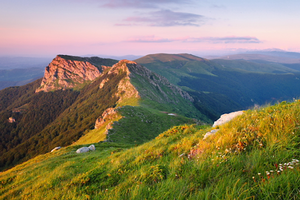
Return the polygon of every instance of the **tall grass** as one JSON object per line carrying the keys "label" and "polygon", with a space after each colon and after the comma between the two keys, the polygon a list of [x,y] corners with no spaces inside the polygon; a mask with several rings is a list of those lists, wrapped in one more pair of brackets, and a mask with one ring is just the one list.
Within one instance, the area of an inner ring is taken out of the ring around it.
{"label": "tall grass", "polygon": [[225,125],[218,127],[220,130],[214,135],[203,141],[204,134],[212,129],[208,126],[186,125],[174,127],[162,133],[150,142],[134,147],[124,145],[109,143],[96,144],[96,151],[83,154],[76,154],[75,151],[79,146],[68,147],[54,153],[49,153],[38,157],[0,174],[0,199],[7,199],[299,199],[300,191],[300,167],[298,160],[300,156],[299,143],[300,134],[299,127],[300,102],[296,101],[292,103],[283,103],[254,110],[249,110]]}

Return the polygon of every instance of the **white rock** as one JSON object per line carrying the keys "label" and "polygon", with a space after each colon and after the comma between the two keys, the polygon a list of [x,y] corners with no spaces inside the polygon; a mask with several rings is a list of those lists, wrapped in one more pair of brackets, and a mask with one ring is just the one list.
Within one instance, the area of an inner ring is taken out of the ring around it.
{"label": "white rock", "polygon": [[238,116],[243,114],[245,112],[243,111],[235,111],[237,112],[228,113],[230,114],[225,114],[221,115],[221,116],[218,120],[214,122],[213,127],[215,127],[226,123],[230,121],[234,118]]}
{"label": "white rock", "polygon": [[76,150],[76,153],[84,153],[90,151],[95,151],[95,146],[93,145],[88,146],[90,147],[82,147]]}
{"label": "white rock", "polygon": [[53,152],[62,148],[59,146],[57,147],[55,147],[55,148],[50,151]]}
{"label": "white rock", "polygon": [[91,150],[89,151],[95,151],[95,146],[94,145],[90,145],[88,148]]}
{"label": "white rock", "polygon": [[76,153],[84,153],[89,151],[91,150],[87,147],[82,147],[78,149],[77,149]]}
{"label": "white rock", "polygon": [[211,131],[206,133],[203,138],[204,141],[207,137],[208,137],[215,134],[215,133],[219,131],[219,129],[215,129],[211,130]]}

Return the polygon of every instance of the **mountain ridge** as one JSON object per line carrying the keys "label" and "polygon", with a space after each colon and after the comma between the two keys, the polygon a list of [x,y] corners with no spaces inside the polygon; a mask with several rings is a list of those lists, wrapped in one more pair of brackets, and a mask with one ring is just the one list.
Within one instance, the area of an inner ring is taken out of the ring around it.
{"label": "mountain ridge", "polygon": [[[6,133],[12,137],[7,142],[15,141],[10,149],[3,145],[0,149],[3,153],[0,162],[2,168],[13,163],[18,163],[55,147],[69,145],[73,143],[99,142],[109,136],[110,141],[120,141],[119,133],[123,132],[125,127],[142,126],[145,131],[141,132],[134,129],[126,130],[127,135],[133,134],[126,140],[131,143],[135,141],[141,143],[153,138],[159,133],[175,125],[194,122],[193,117],[200,120],[209,121],[207,117],[198,111],[191,102],[192,98],[188,94],[177,87],[172,85],[164,78],[154,73],[133,61],[122,60],[111,66],[102,65],[100,61],[108,61],[100,58],[82,58],[63,55],[56,57],[45,70],[46,75],[39,86],[35,85],[30,89],[31,93],[22,93],[20,98],[7,98],[5,102],[8,107],[3,106],[1,111],[2,115],[0,126],[6,127],[0,136],[4,139]],[[109,119],[110,126],[94,128],[97,119],[109,108],[117,109],[117,115]],[[88,69],[92,72],[101,67],[101,72],[92,75],[93,80],[78,79],[76,72],[80,75]],[[47,121],[49,112],[58,106],[62,108],[52,116],[51,120]],[[15,113],[11,111],[25,105],[28,109],[24,112]],[[65,85],[66,81],[56,81],[74,78],[77,84]],[[6,123],[9,117],[14,117],[16,121],[10,124]],[[141,116],[143,121],[134,125],[130,120],[140,120]],[[170,116],[161,112],[175,112],[176,116]],[[11,87],[0,92],[6,93],[12,91]],[[27,86],[14,88],[18,92]],[[93,59],[94,63],[87,64],[87,60]],[[28,132],[25,127],[33,132]],[[8,95],[14,97],[14,93]],[[39,129],[33,129],[36,125]],[[51,103],[47,102],[52,98]],[[22,134],[22,139],[18,137]],[[96,66],[94,61],[98,62]],[[40,90],[45,86],[44,90]]]}

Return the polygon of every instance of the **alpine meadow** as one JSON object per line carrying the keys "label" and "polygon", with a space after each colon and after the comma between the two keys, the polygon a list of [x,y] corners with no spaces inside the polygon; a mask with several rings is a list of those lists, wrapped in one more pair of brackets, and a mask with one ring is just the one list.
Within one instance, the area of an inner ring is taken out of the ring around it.
{"label": "alpine meadow", "polygon": [[300,200],[300,26],[300,1],[290,0],[283,1],[261,0],[246,1],[198,0],[53,0],[49,1],[31,0],[0,0],[0,200]]}

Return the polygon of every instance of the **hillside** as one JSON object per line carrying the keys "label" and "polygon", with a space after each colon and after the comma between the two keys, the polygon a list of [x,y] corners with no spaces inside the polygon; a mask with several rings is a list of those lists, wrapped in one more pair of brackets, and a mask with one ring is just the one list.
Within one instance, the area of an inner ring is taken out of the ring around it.
{"label": "hillside", "polygon": [[[45,68],[45,77],[25,86],[8,88],[0,91],[0,142],[0,169],[4,169],[43,153],[47,152],[57,146],[65,146],[73,144],[81,144],[105,141],[135,144],[139,144],[154,138],[160,133],[175,125],[187,123],[195,123],[212,122],[209,118],[196,109],[193,104],[194,99],[184,91],[169,83],[166,79],[131,61],[124,60],[118,61],[93,57],[85,58],[63,55],[59,55]],[[107,110],[115,110],[116,114],[106,116]],[[102,122],[96,126],[96,121]],[[106,66],[113,63],[117,63],[111,66]]]}
{"label": "hillside", "polygon": [[299,152],[300,136],[299,126],[300,100],[289,103],[283,102],[277,105],[264,107],[254,110],[248,110],[242,115],[223,125],[216,127],[220,131],[204,140],[203,135],[213,128],[207,126],[187,125],[174,127],[162,133],[152,140],[144,144],[134,147],[129,145],[113,143],[103,143],[95,144],[97,150],[90,152],[78,154],[74,151],[82,146],[70,146],[54,152],[41,155],[0,174],[0,199],[7,199],[144,199],[299,199],[300,181]]}
{"label": "hillside", "polygon": [[[242,109],[246,109],[255,105],[261,105],[268,103],[296,98],[300,96],[300,86],[299,82],[300,74],[296,67],[276,63],[241,60],[210,60],[204,59],[188,54],[153,54],[137,59],[136,62],[165,77],[171,82],[189,93],[193,98],[198,100],[193,103],[199,109],[203,112],[216,119],[220,114]],[[196,105],[198,101],[202,102],[200,106]],[[206,112],[205,108],[209,111],[213,110],[215,112]]]}

